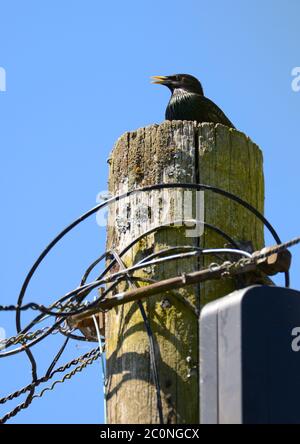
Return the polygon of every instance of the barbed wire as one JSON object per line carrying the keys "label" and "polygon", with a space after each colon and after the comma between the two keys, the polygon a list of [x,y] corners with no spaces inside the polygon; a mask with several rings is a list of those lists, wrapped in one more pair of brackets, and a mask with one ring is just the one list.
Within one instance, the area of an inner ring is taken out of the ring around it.
{"label": "barbed wire", "polygon": [[[87,290],[93,289],[113,281],[118,278],[123,278],[127,275],[144,268],[155,266],[165,262],[181,260],[207,254],[229,254],[246,256],[246,259],[242,259],[231,264],[236,264],[242,267],[245,263],[255,263],[258,259],[262,259],[300,243],[300,237],[291,241],[283,243],[264,252],[259,255],[252,255],[246,251],[226,248],[210,249],[203,249],[195,247],[190,247],[186,246],[180,247],[173,247],[151,255],[143,259],[135,265],[118,271],[103,279],[94,281],[77,288],[66,294],[62,298],[70,297]],[[86,302],[81,305],[73,303],[59,304],[60,310],[69,309],[68,311],[52,311],[49,307],[32,302],[20,307],[12,305],[6,306],[0,306],[0,310],[9,311],[16,311],[17,309],[26,310],[31,308],[56,317],[70,317],[87,311],[91,308],[97,306],[98,309],[101,310],[99,303],[109,291],[105,291],[101,297],[90,303]],[[176,254],[154,259],[153,258],[174,249],[187,249],[194,250],[186,253]],[[136,280],[144,280],[144,278],[137,277]]]}
{"label": "barbed wire", "polygon": [[[232,249],[217,249],[196,251],[196,253],[224,253],[241,254],[247,257],[235,262],[226,262],[226,270],[222,270],[228,273],[232,268],[245,267],[245,265],[278,252],[295,245],[300,242],[300,238],[298,238],[270,249],[266,252],[260,255],[253,256],[246,252],[243,252]],[[30,384],[24,388],[5,398],[0,399],[0,404],[19,396],[51,378],[58,371],[63,371],[68,367],[66,366],[55,371],[48,377],[41,378],[35,383]],[[32,339],[50,330],[48,326],[33,333],[26,335],[20,335],[9,339],[8,341],[22,342],[26,336],[26,339]],[[149,262],[148,257],[141,260],[141,262],[138,267],[133,268],[133,272],[143,267],[152,265],[161,262],[161,260],[153,260],[154,254],[150,255],[151,260]],[[29,403],[25,401],[25,402],[16,407],[11,413],[4,417],[5,421],[13,416],[23,409],[28,407]],[[179,257],[184,258],[188,255],[188,257],[192,257],[191,252],[180,255],[178,254],[162,258],[166,261],[171,260],[178,260]],[[61,380],[57,381],[49,388],[45,389],[38,395],[33,395],[32,399],[39,397],[45,392],[53,389],[58,382],[63,382],[70,377],[67,375]],[[224,264],[212,264],[208,267],[208,271],[211,273],[221,270]],[[168,249],[163,250],[163,251],[155,253],[155,256],[168,253]],[[170,251],[179,250],[182,247],[171,247]],[[130,268],[121,271],[128,273],[132,268]],[[192,247],[183,247],[183,250],[192,249]],[[85,305],[85,309],[88,310],[91,304]],[[64,310],[64,304],[60,304],[60,308]],[[65,306],[71,308],[71,306],[68,302]],[[147,292],[147,286],[144,290],[146,295]],[[71,361],[70,365],[78,361]],[[71,372],[72,375],[79,371],[79,368],[75,373]]]}
{"label": "barbed wire", "polygon": [[[132,288],[126,293],[134,292],[141,293],[137,300],[148,295],[154,294],[151,287],[162,284],[149,278],[133,276],[138,270],[156,267],[167,262],[190,259],[203,255],[213,255],[222,260],[223,255],[242,256],[240,260],[227,261],[220,264],[211,263],[210,267],[199,272],[207,279],[220,272],[220,277],[228,277],[234,275],[233,271],[245,269],[250,264],[255,264],[262,259],[300,243],[300,237],[283,244],[275,230],[268,220],[255,208],[237,196],[219,188],[202,184],[192,184],[178,183],[176,184],[158,184],[137,189],[115,196],[96,206],[78,218],[57,235],[43,251],[32,266],[23,283],[16,305],[0,305],[0,312],[16,312],[16,319],[17,335],[0,341],[0,349],[20,344],[21,347],[1,353],[0,357],[6,357],[17,353],[26,352],[31,364],[32,382],[21,389],[5,397],[0,399],[0,405],[29,392],[26,400],[10,412],[5,415],[0,421],[5,422],[30,405],[32,400],[40,397],[49,390],[53,390],[57,384],[63,383],[95,361],[101,354],[97,348],[79,358],[73,360],[61,367],[55,369],[58,360],[64,351],[70,339],[81,340],[87,340],[82,337],[74,335],[72,328],[61,326],[68,320],[75,316],[83,318],[93,312],[110,309],[113,302],[119,297],[118,303],[125,303],[127,299],[121,300],[120,294],[106,298],[121,282],[128,281]],[[202,249],[188,246],[174,246],[148,255],[134,265],[126,268],[121,258],[138,242],[143,238],[159,230],[170,228],[169,224],[162,224],[143,233],[131,241],[122,251],[117,253],[112,250],[105,252],[88,267],[80,281],[80,285],[62,296],[55,302],[48,306],[35,302],[23,303],[28,286],[36,270],[47,255],[58,242],[70,231],[93,214],[113,203],[132,195],[167,188],[176,188],[209,191],[230,199],[245,208],[261,221],[270,232],[278,245],[267,251],[262,250],[259,254],[254,255],[241,249],[238,243],[230,236],[219,228],[199,220],[179,221],[183,223],[188,222],[201,223],[206,228],[212,230],[229,243],[233,248]],[[35,358],[30,350],[35,345],[53,333],[60,333],[67,337],[63,345],[55,356],[45,375],[41,378],[37,378],[37,368]],[[152,368],[158,396],[158,406],[159,414],[162,421],[162,412],[159,400],[160,390],[155,360],[155,354],[151,342],[151,332],[146,318],[143,316],[150,343]],[[77,365],[81,359],[80,365],[48,387],[42,389],[40,393],[35,394],[35,390],[39,385],[48,381],[58,372],[64,372],[73,365]],[[21,313],[30,310],[40,313],[24,327],[21,326]],[[103,270],[94,281],[87,283],[90,272],[103,261],[108,261]],[[92,302],[87,301],[88,294],[102,285],[106,285],[106,289]],[[54,317],[54,324],[30,332],[34,326]],[[180,277],[182,286],[188,284],[189,276],[184,274]],[[133,282],[146,282],[150,285],[139,288]],[[289,274],[286,270],[285,275],[286,286],[289,287]],[[118,263],[121,269],[111,272]]]}
{"label": "barbed wire", "polygon": [[261,254],[260,254],[253,256],[254,260],[258,260],[263,259],[274,254],[281,252],[299,244],[300,242],[300,237],[296,237],[296,238],[286,242],[270,248],[268,251],[263,251],[266,249],[262,249],[262,250]]}
{"label": "barbed wire", "polygon": [[71,379],[75,374],[79,373],[89,365],[90,365],[98,359],[101,355],[100,351],[97,351],[94,356],[91,357],[87,359],[81,364],[70,372],[66,374],[63,378],[52,383],[52,385],[43,389],[40,393],[33,396],[33,399],[42,397],[47,391],[52,391],[58,383],[59,384],[63,383],[66,381]]}
{"label": "barbed wire", "polygon": [[[18,414],[22,410],[27,408],[31,404],[33,400],[37,398],[41,398],[47,391],[52,391],[56,385],[63,383],[66,381],[71,379],[75,374],[79,373],[94,362],[100,357],[100,351],[96,350],[91,357],[86,359],[78,366],[70,372],[63,376],[63,378],[52,383],[52,385],[43,389],[39,394],[36,394],[31,397],[30,402],[28,399],[24,402],[20,404],[8,413],[3,416],[0,420],[0,424],[6,422],[10,419]],[[45,378],[40,378],[44,381],[39,380],[39,384],[36,383],[34,387],[37,387],[41,382],[45,382]],[[26,392],[22,389],[22,393],[19,391],[17,396]],[[7,400],[13,399],[11,395],[5,399]],[[51,378],[58,370],[57,371],[52,373],[52,374],[47,380]],[[31,390],[32,387],[25,390]]]}
{"label": "barbed wire", "polygon": [[38,379],[33,384],[33,382],[14,392],[6,396],[7,397],[0,398],[0,404],[5,404],[5,403],[14,399],[29,391],[33,388],[35,388],[51,379],[57,373],[62,373],[67,370],[71,367],[78,364],[80,362],[85,359],[87,359],[93,356],[97,353],[98,349],[99,348],[95,348],[83,355],[70,361],[62,366],[52,371],[48,376],[44,376]]}
{"label": "barbed wire", "polygon": [[[12,345],[22,344],[26,343],[26,341],[32,340],[44,333],[46,331],[48,331],[49,327],[45,327],[43,328],[38,330],[34,332],[30,332],[23,334],[16,335],[6,339],[1,339],[0,342],[0,350],[4,348],[6,348]],[[54,333],[56,332],[51,332]]]}

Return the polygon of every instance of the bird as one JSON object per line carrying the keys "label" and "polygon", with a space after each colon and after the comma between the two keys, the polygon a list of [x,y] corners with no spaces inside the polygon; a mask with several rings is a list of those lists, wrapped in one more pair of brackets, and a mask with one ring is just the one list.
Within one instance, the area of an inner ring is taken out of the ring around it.
{"label": "bird", "polygon": [[227,117],[221,109],[211,100],[205,97],[202,85],[198,79],[191,75],[187,74],[174,74],[176,75],[164,76],[152,76],[152,83],[168,86],[172,94],[166,109],[165,116],[166,120],[183,120],[196,121],[199,123],[205,122],[218,123],[225,125],[231,128],[235,128],[231,121]]}

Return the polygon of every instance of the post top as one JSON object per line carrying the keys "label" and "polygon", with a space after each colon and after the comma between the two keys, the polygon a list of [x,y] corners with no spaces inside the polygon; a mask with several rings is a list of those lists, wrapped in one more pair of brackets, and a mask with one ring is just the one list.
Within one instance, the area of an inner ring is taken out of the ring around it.
{"label": "post top", "polygon": [[234,143],[245,144],[249,143],[253,145],[261,152],[260,147],[247,135],[243,132],[233,128],[231,128],[219,123],[216,124],[212,123],[199,123],[195,121],[180,120],[172,121],[166,120],[158,124],[154,123],[131,131],[127,131],[118,138],[114,146],[113,151],[118,144],[123,142],[127,143],[129,140],[139,138],[145,138],[146,136],[161,135],[173,134],[177,133],[178,137],[187,136],[191,137],[192,132],[200,141],[209,140],[211,144],[211,140],[223,139],[227,141],[228,137],[234,139]]}

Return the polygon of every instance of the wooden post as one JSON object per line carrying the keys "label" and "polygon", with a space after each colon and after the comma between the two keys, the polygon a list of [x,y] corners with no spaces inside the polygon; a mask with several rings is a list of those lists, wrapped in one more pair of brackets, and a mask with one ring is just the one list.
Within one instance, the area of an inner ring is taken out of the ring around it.
{"label": "wooden post", "polygon": [[[201,183],[217,186],[237,195],[263,212],[264,192],[261,151],[249,138],[239,132],[220,125],[206,124],[199,125],[193,122],[167,121],[159,125],[153,125],[124,135],[117,141],[110,159],[109,190],[113,195],[144,186],[162,183]],[[191,306],[199,308],[207,302],[231,292],[235,287],[235,282],[223,280],[200,283],[148,298],[143,302],[155,339],[155,354],[160,382],[164,423],[199,423],[198,320]],[[108,383],[107,388],[107,419],[110,424],[142,423],[159,423],[155,388],[151,370],[149,352],[149,342],[137,303],[133,302],[110,310],[106,316],[106,347]],[[169,247],[186,246],[210,248],[223,247],[226,242],[221,236],[207,227],[201,236],[201,227],[183,226],[177,220],[197,218],[190,211],[192,194],[178,190],[156,191],[135,195],[119,202],[110,209],[108,219],[107,249],[114,249],[119,253],[134,239],[156,226],[166,222],[166,217],[177,225],[162,229],[142,238],[122,258],[127,267],[150,254]],[[204,195],[204,207],[199,218],[220,228],[237,241],[251,241],[256,251],[264,246],[263,225],[244,208],[226,198],[207,191]],[[212,255],[199,258],[191,258],[153,266],[134,275],[159,280],[196,270],[217,261]],[[117,291],[123,291],[129,288],[130,284],[121,284]],[[185,304],[183,300],[188,300],[191,305]]]}

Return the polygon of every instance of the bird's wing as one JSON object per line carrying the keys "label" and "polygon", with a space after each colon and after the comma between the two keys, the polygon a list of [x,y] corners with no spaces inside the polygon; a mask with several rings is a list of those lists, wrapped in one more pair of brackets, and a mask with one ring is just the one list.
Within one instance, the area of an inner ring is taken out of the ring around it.
{"label": "bird's wing", "polygon": [[232,128],[235,128],[231,121],[230,121],[221,109],[212,101],[206,97],[202,96],[203,97],[199,96],[199,105],[203,110],[208,119],[208,121],[216,123],[220,123]]}
{"label": "bird's wing", "polygon": [[229,127],[235,128],[231,121],[226,116],[220,108],[212,101],[204,96],[197,94],[191,94],[181,95],[177,94],[172,96],[170,101],[166,110],[166,120],[187,120],[201,122],[205,122],[220,123]]}

